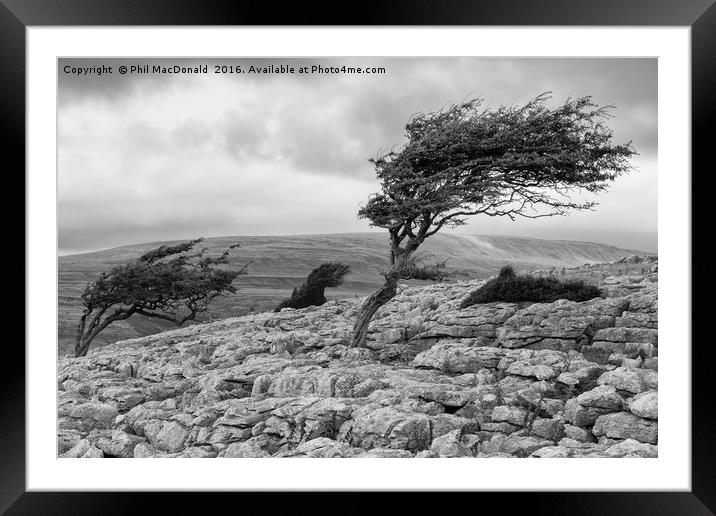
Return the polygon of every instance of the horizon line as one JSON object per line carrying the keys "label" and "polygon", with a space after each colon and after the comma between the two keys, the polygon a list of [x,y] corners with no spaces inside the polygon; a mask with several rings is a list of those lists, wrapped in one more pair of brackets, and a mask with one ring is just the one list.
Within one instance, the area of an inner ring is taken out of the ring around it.
{"label": "horizon line", "polygon": [[[498,237],[519,238],[556,242],[573,242],[611,246],[617,248],[647,254],[658,254],[658,250],[654,251],[640,250],[622,247],[616,244],[587,240],[578,240],[562,238],[548,238],[520,235],[497,233],[490,234],[484,233],[468,233],[453,232],[442,234],[442,236],[459,236]],[[200,237],[204,240],[231,238],[273,238],[346,235],[379,234],[379,231],[351,231],[347,232],[315,233],[304,233],[261,235],[220,235]],[[94,253],[114,250],[127,247],[164,244],[165,243],[187,241],[192,238],[174,238],[172,239],[147,241],[122,244],[109,247],[78,251],[63,251],[58,247],[57,252],[57,257],[74,256]],[[658,232],[640,231],[618,231],[614,233],[640,233],[646,235],[654,235],[658,236]]]}

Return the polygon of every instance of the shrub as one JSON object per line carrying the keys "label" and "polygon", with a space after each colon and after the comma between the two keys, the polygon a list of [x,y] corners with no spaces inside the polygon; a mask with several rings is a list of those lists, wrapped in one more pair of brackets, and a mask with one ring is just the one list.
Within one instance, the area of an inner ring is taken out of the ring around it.
{"label": "shrub", "polygon": [[594,285],[586,283],[581,280],[569,280],[561,281],[554,277],[537,277],[526,275],[517,275],[511,266],[505,266],[500,271],[498,277],[491,279],[480,288],[471,293],[461,304],[461,308],[466,308],[475,304],[493,302],[553,302],[559,299],[566,299],[579,302],[602,296],[602,291]]}
{"label": "shrub", "polygon": [[338,286],[342,284],[345,276],[351,271],[348,265],[337,262],[329,262],[321,265],[313,270],[308,276],[304,284],[293,290],[291,297],[284,300],[273,311],[278,312],[284,308],[294,308],[298,309],[310,306],[319,306],[325,303],[326,299],[324,293],[326,288]]}
{"label": "shrub", "polygon": [[509,278],[513,278],[517,275],[516,274],[512,266],[510,265],[506,265],[501,268],[498,275],[498,278],[502,278],[505,279]]}
{"label": "shrub", "polygon": [[426,265],[424,264],[432,255],[424,255],[422,256],[410,256],[405,262],[402,268],[398,272],[398,277],[402,279],[411,280],[409,279],[430,281],[437,282],[442,282],[453,278],[457,275],[465,275],[465,273],[457,271],[446,271],[447,260]]}

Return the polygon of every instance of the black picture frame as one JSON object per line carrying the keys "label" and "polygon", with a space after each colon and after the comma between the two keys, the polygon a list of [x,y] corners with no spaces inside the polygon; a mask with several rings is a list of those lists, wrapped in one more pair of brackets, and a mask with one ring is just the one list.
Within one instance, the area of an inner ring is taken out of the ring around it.
{"label": "black picture frame", "polygon": [[[0,98],[3,157],[17,165],[5,168],[6,197],[23,198],[18,192],[25,192],[25,146],[25,28],[32,26],[137,25],[458,25],[645,26],[691,26],[692,122],[692,179],[701,184],[713,166],[710,161],[711,139],[709,130],[716,122],[716,6],[713,0],[490,0],[486,1],[454,0],[440,2],[427,0],[380,2],[365,0],[352,8],[341,8],[334,2],[293,3],[278,7],[270,3],[232,0],[0,0]],[[509,509],[552,514],[716,514],[716,426],[711,410],[712,378],[710,350],[692,347],[692,488],[691,492],[472,493],[475,511],[489,502],[504,504],[508,495]],[[191,508],[185,493],[140,494],[112,493],[25,492],[25,351],[18,343],[24,340],[24,325],[5,323],[22,331],[5,342],[0,409],[0,511],[10,514],[89,514],[142,511],[143,504],[136,497],[161,498],[162,512],[170,512],[174,507]],[[7,273],[5,296],[1,296],[5,314],[17,315],[19,305],[25,306],[19,270],[26,279],[25,233],[18,221],[18,208],[7,201],[4,205],[6,225],[4,252],[0,260]],[[708,233],[691,230],[704,238],[692,239],[692,277],[709,278],[708,259],[694,260],[699,256],[707,257]],[[692,188],[692,224],[702,223],[709,229],[708,200],[698,197],[708,195],[708,189]],[[707,319],[708,304],[699,304],[694,295],[692,305],[693,334],[692,341],[710,348],[710,339],[698,341],[696,329]],[[353,495],[349,507],[355,512],[370,500]],[[247,493],[231,493],[223,496],[242,496],[242,507],[248,507]],[[301,496],[292,498],[292,505],[301,504]]]}

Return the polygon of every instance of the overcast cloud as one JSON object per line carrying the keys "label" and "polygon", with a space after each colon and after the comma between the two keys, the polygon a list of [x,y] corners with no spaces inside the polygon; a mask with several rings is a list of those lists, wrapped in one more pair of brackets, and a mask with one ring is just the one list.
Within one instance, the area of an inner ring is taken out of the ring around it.
{"label": "overcast cloud", "polygon": [[[592,95],[595,102],[617,106],[611,124],[618,142],[632,140],[637,153],[634,172],[617,180],[608,193],[600,195],[597,210],[558,218],[516,221],[476,217],[460,232],[519,235],[561,239],[600,241],[637,249],[656,250],[657,208],[657,65],[655,59],[486,59],[482,58],[392,59],[367,57],[339,59],[175,60],[78,59],[60,60],[58,100],[58,205],[60,254],[79,252],[140,242],[226,235],[271,235],[368,231],[368,222],[356,218],[358,208],[378,186],[368,158],[393,145],[402,143],[405,123],[417,111],[432,111],[477,95],[489,105],[524,103],[543,91],[552,90],[554,104],[570,96]],[[214,75],[211,64],[235,65],[289,64],[297,68],[309,64],[386,67],[383,75]],[[208,75],[118,75],[116,66],[141,64],[209,64]],[[64,66],[90,66],[112,64],[115,74],[79,76],[63,73]]]}

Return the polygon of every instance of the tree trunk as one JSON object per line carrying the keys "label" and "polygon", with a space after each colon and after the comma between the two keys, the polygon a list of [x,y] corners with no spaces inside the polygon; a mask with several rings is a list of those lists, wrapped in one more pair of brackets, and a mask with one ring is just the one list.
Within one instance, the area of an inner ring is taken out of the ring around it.
{"label": "tree trunk", "polygon": [[91,343],[97,335],[113,322],[126,319],[136,312],[136,308],[133,306],[125,310],[120,309],[116,310],[112,315],[106,317],[103,321],[99,322],[99,319],[106,310],[106,308],[97,313],[90,323],[89,327],[85,328],[86,313],[79,322],[75,342],[75,358],[86,356]]}
{"label": "tree trunk", "polygon": [[86,355],[88,351],[91,340],[89,339],[83,339],[81,335],[75,338],[75,345],[74,349],[75,353],[75,358],[87,356]]}
{"label": "tree trunk", "polygon": [[75,357],[80,357],[86,355],[88,349],[88,345],[84,346],[83,340],[84,331],[87,317],[92,311],[85,311],[82,316],[77,326],[75,340],[74,345],[74,349]]}
{"label": "tree trunk", "polygon": [[369,324],[377,310],[391,300],[397,294],[397,279],[392,277],[387,277],[383,286],[368,297],[361,307],[355,324],[353,329],[352,340],[349,347],[365,347]]}

